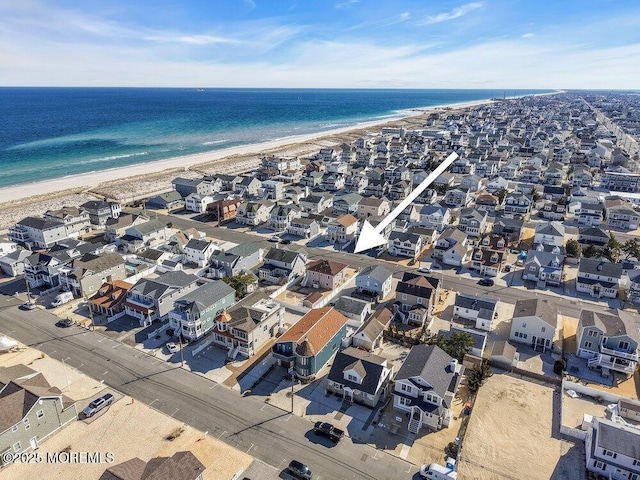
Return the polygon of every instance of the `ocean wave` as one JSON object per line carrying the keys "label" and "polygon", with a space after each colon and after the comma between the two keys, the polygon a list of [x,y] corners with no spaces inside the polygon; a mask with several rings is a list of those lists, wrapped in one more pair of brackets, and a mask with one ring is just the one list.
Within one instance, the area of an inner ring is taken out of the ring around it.
{"label": "ocean wave", "polygon": [[210,145],[224,143],[230,141],[230,139],[221,139],[223,140],[219,140],[213,141],[203,142],[202,145]]}
{"label": "ocean wave", "polygon": [[84,160],[79,162],[75,162],[76,164],[83,165],[108,161],[134,157],[147,155],[150,153],[145,151],[146,152],[137,152],[129,154],[115,155],[105,157],[101,157],[87,160]]}

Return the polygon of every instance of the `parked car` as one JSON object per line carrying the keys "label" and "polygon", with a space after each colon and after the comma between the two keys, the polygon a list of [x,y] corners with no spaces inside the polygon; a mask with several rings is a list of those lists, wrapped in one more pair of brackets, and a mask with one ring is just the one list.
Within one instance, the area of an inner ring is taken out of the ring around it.
{"label": "parked car", "polygon": [[108,393],[97,398],[90,403],[83,411],[84,417],[90,417],[101,410],[110,405],[113,401],[113,395]]}
{"label": "parked car", "polygon": [[286,245],[288,245],[292,243],[292,241],[288,239],[285,239],[280,242],[280,243]]}
{"label": "parked car", "polygon": [[173,342],[167,342],[166,345],[166,347],[169,353],[175,353],[179,351],[179,349],[177,345]]}
{"label": "parked car", "polygon": [[314,426],[313,431],[317,434],[325,436],[331,439],[333,442],[338,443],[344,435],[344,431],[333,426],[332,424],[324,422],[316,422]]}
{"label": "parked car", "polygon": [[307,480],[312,478],[312,471],[308,467],[308,466],[298,461],[294,460],[289,463],[288,469],[292,474],[299,478]]}
{"label": "parked car", "polygon": [[420,273],[432,273],[432,268],[426,267],[421,267],[416,270]]}
{"label": "parked car", "polygon": [[478,281],[478,283],[479,285],[484,286],[494,286],[494,282],[495,283],[493,279],[485,278],[483,278]]}
{"label": "parked car", "polygon": [[269,238],[270,243],[271,242],[280,242],[280,240],[279,236],[275,235]]}
{"label": "parked car", "polygon": [[67,303],[73,300],[74,297],[72,292],[63,292],[57,295],[56,295],[55,299],[51,302],[50,307],[54,308]]}
{"label": "parked car", "polygon": [[511,270],[511,266],[509,265],[505,265],[504,270],[506,272],[510,272]]}
{"label": "parked car", "polygon": [[438,464],[433,463],[431,464],[422,465],[419,472],[420,477],[424,479],[441,480],[457,480],[458,474],[451,468],[445,467]]}
{"label": "parked car", "polygon": [[66,328],[71,326],[72,324],[73,326],[73,322],[71,319],[67,318],[66,319],[62,319],[57,322],[56,321],[56,326],[63,328]]}
{"label": "parked car", "polygon": [[23,310],[33,310],[36,308],[36,304],[32,302],[26,302],[22,304],[21,303],[20,308]]}

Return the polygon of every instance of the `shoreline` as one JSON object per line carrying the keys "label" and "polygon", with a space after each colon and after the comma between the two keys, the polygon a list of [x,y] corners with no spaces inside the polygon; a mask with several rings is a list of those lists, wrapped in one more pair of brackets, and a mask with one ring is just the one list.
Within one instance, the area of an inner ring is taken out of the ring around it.
{"label": "shoreline", "polygon": [[397,116],[362,122],[353,125],[312,133],[279,138],[265,142],[255,143],[148,162],[96,171],[36,182],[5,187],[0,187],[0,206],[22,203],[26,200],[50,197],[66,193],[89,192],[102,186],[109,187],[111,183],[119,181],[122,189],[127,189],[126,185],[132,183],[135,179],[172,173],[178,176],[180,172],[188,172],[199,166],[203,168],[211,167],[233,157],[239,157],[272,153],[276,150],[290,148],[340,135],[345,135],[363,130],[409,120],[426,115],[434,111],[445,109],[460,109],[492,103],[492,99],[465,102],[399,110]]}

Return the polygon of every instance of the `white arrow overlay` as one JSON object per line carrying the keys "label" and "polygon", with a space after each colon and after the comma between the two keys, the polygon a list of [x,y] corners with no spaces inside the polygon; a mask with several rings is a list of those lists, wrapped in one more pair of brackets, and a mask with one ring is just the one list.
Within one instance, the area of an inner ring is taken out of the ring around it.
{"label": "white arrow overlay", "polygon": [[459,157],[455,152],[449,155],[441,164],[418,185],[401,203],[388,214],[375,228],[366,220],[363,225],[355,247],[354,253],[356,253],[388,243],[387,241],[380,233],[412,202],[437,178]]}

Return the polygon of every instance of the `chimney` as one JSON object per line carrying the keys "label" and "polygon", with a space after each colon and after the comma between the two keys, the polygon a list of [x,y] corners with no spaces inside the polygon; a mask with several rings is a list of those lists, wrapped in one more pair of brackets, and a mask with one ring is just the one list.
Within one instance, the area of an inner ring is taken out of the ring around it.
{"label": "chimney", "polygon": [[450,365],[450,369],[452,373],[454,373],[456,372],[456,368],[458,363],[457,359],[452,359]]}

